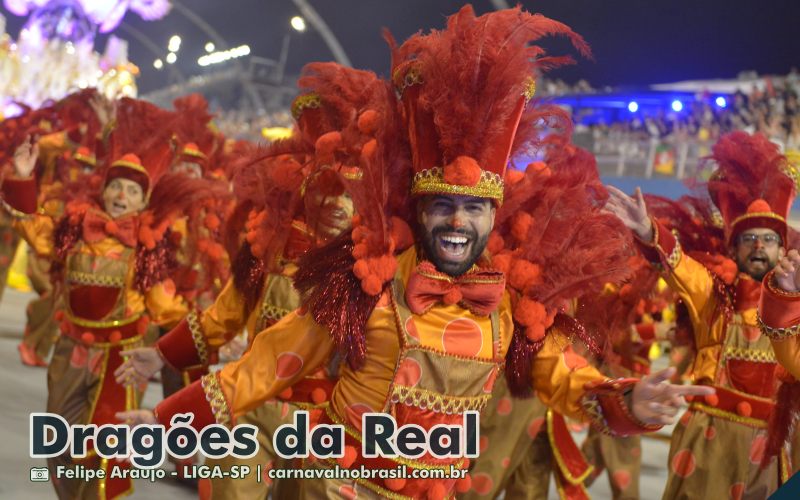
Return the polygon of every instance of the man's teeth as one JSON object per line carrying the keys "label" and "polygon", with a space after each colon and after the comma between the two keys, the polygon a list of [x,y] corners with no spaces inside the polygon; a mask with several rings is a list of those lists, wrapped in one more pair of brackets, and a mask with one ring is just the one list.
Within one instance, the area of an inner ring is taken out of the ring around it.
{"label": "man's teeth", "polygon": [[442,240],[447,243],[462,245],[466,244],[468,240],[466,237],[460,236],[442,236]]}

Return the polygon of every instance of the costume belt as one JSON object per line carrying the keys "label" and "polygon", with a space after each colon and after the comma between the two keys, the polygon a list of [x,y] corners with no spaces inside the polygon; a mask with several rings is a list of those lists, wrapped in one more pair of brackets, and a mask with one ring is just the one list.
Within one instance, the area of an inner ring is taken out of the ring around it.
{"label": "costume belt", "polygon": [[775,404],[772,400],[747,394],[718,386],[714,386],[716,394],[708,396],[691,398],[690,408],[723,419],[757,428],[766,428]]}

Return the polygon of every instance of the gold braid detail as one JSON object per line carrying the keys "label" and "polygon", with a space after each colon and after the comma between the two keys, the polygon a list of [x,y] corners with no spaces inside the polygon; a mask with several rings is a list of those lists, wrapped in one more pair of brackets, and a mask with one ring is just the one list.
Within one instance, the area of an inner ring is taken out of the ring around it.
{"label": "gold braid detail", "polygon": [[743,347],[732,347],[730,346],[725,349],[724,354],[727,359],[732,359],[766,363],[776,363],[776,358],[773,352],[768,351],[742,348]]}
{"label": "gold braid detail", "polygon": [[[666,257],[666,261],[670,268],[674,269],[679,263],[682,255],[682,250],[678,236],[677,232],[674,229],[672,232],[675,239],[675,245],[671,253]],[[664,253],[663,249],[659,245],[659,249]]]}
{"label": "gold braid detail", "polygon": [[767,422],[757,418],[740,416],[731,412],[697,402],[692,402],[689,407],[694,410],[737,423],[757,428],[767,428]]}
{"label": "gold braid detail", "polygon": [[231,422],[230,410],[222,390],[217,373],[205,375],[201,379],[201,385],[205,393],[206,399],[210,406],[213,414],[217,423],[228,426]]}
{"label": "gold braid detail", "polygon": [[99,286],[120,288],[124,286],[125,282],[123,277],[112,276],[81,272],[75,271],[67,273],[67,281],[84,285],[92,285]]}
{"label": "gold braid detail", "polygon": [[415,195],[434,194],[446,194],[463,195],[495,199],[502,203],[504,186],[503,178],[498,174],[484,170],[482,170],[480,180],[473,186],[449,184],[444,179],[444,169],[440,167],[433,167],[418,172],[414,175],[411,194]]}
{"label": "gold braid detail", "polygon": [[789,327],[777,328],[766,325],[759,314],[757,318],[758,325],[763,333],[770,339],[780,341],[800,334],[800,323],[796,325]]}
{"label": "gold braid detail", "polygon": [[200,325],[198,316],[196,311],[192,311],[186,316],[186,320],[200,361],[204,365],[208,365],[208,353],[207,346],[203,332]]}
{"label": "gold braid detail", "polygon": [[426,390],[413,387],[401,386],[394,386],[390,397],[393,402],[430,410],[437,413],[454,414],[460,414],[466,411],[474,410],[479,411],[483,409],[491,397],[491,393],[479,396],[467,397],[449,396]]}

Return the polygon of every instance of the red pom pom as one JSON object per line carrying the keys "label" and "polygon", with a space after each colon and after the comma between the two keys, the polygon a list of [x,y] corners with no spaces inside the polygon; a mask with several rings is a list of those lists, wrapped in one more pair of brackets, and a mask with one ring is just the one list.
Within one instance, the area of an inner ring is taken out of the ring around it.
{"label": "red pom pom", "polygon": [[453,185],[472,186],[477,185],[480,180],[482,170],[474,158],[466,156],[459,156],[451,163],[444,167],[444,181],[449,184]]}
{"label": "red pom pom", "polygon": [[54,319],[58,322],[60,322],[64,320],[65,314],[63,310],[57,310],[54,315]]}
{"label": "red pom pom", "polygon": [[317,140],[315,146],[315,150],[317,154],[323,156],[332,155],[337,148],[339,148],[342,142],[342,137],[338,130],[321,135]]}
{"label": "red pom pom", "polygon": [[498,253],[504,249],[505,243],[502,237],[496,232],[492,232],[489,237],[487,245],[487,249],[489,253],[494,255]]}
{"label": "red pom pom", "polygon": [[251,244],[251,252],[255,257],[262,258],[265,252],[265,248],[264,247],[260,242],[256,242]]}
{"label": "red pom pom", "polygon": [[397,262],[393,255],[385,255],[380,256],[376,261],[375,270],[376,275],[384,282],[394,277],[397,270]]}
{"label": "red pom pom", "polygon": [[715,394],[712,394],[704,396],[705,403],[710,406],[715,407],[719,404],[719,399],[717,395]]}
{"label": "red pom pom", "polygon": [[533,162],[526,167],[526,173],[546,178],[550,176],[552,173],[547,165],[543,162]]}
{"label": "red pom pom", "polygon": [[446,487],[440,482],[435,482],[428,491],[427,496],[428,500],[444,500],[447,498],[448,494]]}
{"label": "red pom pom", "polygon": [[363,134],[367,135],[371,135],[375,133],[378,128],[378,124],[379,116],[376,110],[369,109],[360,114],[357,124],[359,131]]}
{"label": "red pom pom", "polygon": [[403,489],[407,482],[405,478],[389,478],[384,481],[385,486],[390,490],[395,492],[399,491]]}
{"label": "red pom pom", "polygon": [[768,212],[766,213],[772,212],[770,205],[765,200],[761,199],[757,199],[750,204],[747,209],[747,214],[758,213],[763,213]]}
{"label": "red pom pom", "polygon": [[444,296],[442,300],[445,305],[451,305],[456,304],[462,300],[463,296],[461,292],[458,288],[453,288],[447,292]]}
{"label": "red pom pom", "polygon": [[362,290],[369,295],[374,296],[380,294],[383,287],[383,283],[375,274],[371,274],[361,281]]}
{"label": "red pom pom", "polygon": [[544,332],[552,323],[553,315],[548,314],[544,305],[528,297],[524,297],[519,300],[514,309],[513,318],[521,325],[525,327],[532,328],[531,332],[526,332],[530,337],[533,336],[532,340],[538,340],[544,336]]}
{"label": "red pom pom", "polygon": [[88,332],[84,332],[81,336],[81,341],[86,344],[93,344],[95,341],[95,337],[92,333]]}
{"label": "red pom pom", "polygon": [[736,411],[740,416],[745,417],[750,417],[752,413],[752,407],[749,402],[745,401],[740,401],[736,406]]}
{"label": "red pom pom", "polygon": [[122,339],[122,334],[120,330],[114,330],[109,336],[109,340],[110,342],[115,344],[121,341]]}
{"label": "red pom pom", "polygon": [[507,252],[492,256],[492,266],[497,270],[507,275],[510,271],[512,259],[512,255]]}
{"label": "red pom pom", "polygon": [[328,398],[327,392],[323,389],[318,387],[314,389],[311,393],[311,399],[313,403],[319,405],[326,401]]}
{"label": "red pom pom", "polygon": [[155,249],[156,239],[153,230],[148,226],[145,225],[140,228],[139,233],[139,241],[149,250]]}
{"label": "red pom pom", "polygon": [[457,493],[464,493],[468,492],[471,488],[472,484],[471,475],[467,474],[466,476],[457,480],[455,485],[455,489]]}
{"label": "red pom pom", "polygon": [[117,234],[119,230],[119,226],[112,220],[107,220],[109,221],[106,221],[104,229],[107,234],[113,236]]}
{"label": "red pom pom", "polygon": [[374,160],[376,156],[377,152],[377,140],[373,139],[364,144],[361,150],[361,159],[366,162],[370,162]]}
{"label": "red pom pom", "polygon": [[223,247],[217,243],[211,243],[207,251],[207,255],[214,260],[219,260],[223,257],[224,251]]}
{"label": "red pom pom", "polygon": [[206,228],[213,231],[217,230],[220,226],[221,223],[219,217],[212,213],[206,215],[204,219],[204,224]]}
{"label": "red pom pom", "polygon": [[293,390],[290,386],[279,393],[278,396],[279,398],[284,400],[288,400],[292,397],[293,393]]}
{"label": "red pom pom", "polygon": [[508,274],[508,281],[511,286],[521,292],[531,286],[541,283],[541,270],[540,266],[523,259],[515,259],[512,263],[510,271]]}
{"label": "red pom pom", "polygon": [[352,252],[352,256],[356,259],[364,259],[368,257],[369,252],[369,248],[366,242],[362,242],[355,245]]}
{"label": "red pom pom", "polygon": [[525,241],[528,239],[531,228],[534,222],[534,218],[529,214],[525,212],[519,212],[514,215],[511,226],[511,233],[519,242]]}
{"label": "red pom pom", "polygon": [[404,250],[414,244],[414,236],[411,228],[405,221],[397,217],[392,217],[391,220],[391,232],[390,230],[391,237],[395,243],[396,250]]}
{"label": "red pom pom", "polygon": [[521,171],[513,168],[509,168],[506,172],[504,181],[508,185],[513,185],[519,183],[523,179],[525,174]]}
{"label": "red pom pom", "polygon": [[361,280],[364,280],[370,273],[370,268],[368,262],[364,259],[359,259],[354,263],[353,268],[353,272],[355,276]]}
{"label": "red pom pom", "polygon": [[356,450],[353,446],[347,445],[344,450],[344,456],[336,459],[341,467],[345,468],[349,468],[355,461],[358,455]]}
{"label": "red pom pom", "polygon": [[351,237],[354,242],[359,243],[367,237],[368,229],[362,226],[357,226],[353,228],[351,233]]}

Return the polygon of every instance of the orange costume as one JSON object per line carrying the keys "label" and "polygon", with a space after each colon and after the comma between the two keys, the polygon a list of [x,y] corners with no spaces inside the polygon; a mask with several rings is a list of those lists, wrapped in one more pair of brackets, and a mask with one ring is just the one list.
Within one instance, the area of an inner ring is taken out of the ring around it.
{"label": "orange costume", "polygon": [[[696,256],[704,259],[705,265],[683,251],[679,240],[662,224],[654,222],[655,236],[647,250],[654,261],[660,262],[665,271],[665,279],[687,308],[692,322],[696,352],[692,373],[694,383],[714,386],[717,394],[693,400],[674,432],[670,451],[669,476],[664,495],[665,499],[693,496],[708,498],[742,495],[762,498],[768,496],[786,479],[789,468],[785,455],[760,467],[766,445],[768,420],[775,406],[778,366],[768,338],[761,335],[756,322],[756,309],[760,294],[760,283],[743,273],[735,274],[735,264],[719,256]],[[720,139],[714,149],[714,158],[719,167],[709,182],[708,190],[724,221],[726,241],[731,242],[745,229],[757,227],[773,228],[786,240],[786,218],[794,193],[793,183],[781,167],[781,157],[776,147],[763,136],[736,132]]]}
{"label": "orange costume", "polygon": [[[341,178],[359,212],[352,231],[322,248],[309,251],[299,263],[294,283],[304,298],[302,307],[257,336],[246,355],[164,401],[154,410],[158,421],[167,425],[176,413],[194,411],[193,426],[200,427],[216,422],[229,424],[323,366],[335,352],[343,359],[329,402],[311,411],[312,423],[340,424],[346,427],[344,458],[305,460],[304,467],[322,470],[338,464],[344,467],[434,469],[446,471],[468,467],[465,458],[436,458],[427,451],[419,458],[365,458],[361,453],[361,415],[374,410],[392,415],[399,425],[416,424],[427,430],[438,424],[461,424],[466,411],[483,409],[504,364],[513,390],[534,389],[542,401],[567,415],[592,417],[597,425],[625,434],[656,428],[636,421],[624,400],[634,380],[609,381],[589,365],[573,362],[570,335],[573,325],[558,312],[556,304],[536,302],[535,293],[545,293],[534,263],[521,246],[531,225],[512,224],[511,213],[496,218],[497,226],[517,226],[516,236],[504,242],[494,239],[497,259],[484,255],[469,271],[455,278],[438,271],[412,241],[409,191],[414,195],[456,194],[504,201],[503,177],[517,129],[527,131],[523,141],[533,139],[530,127],[542,117],[540,110],[524,110],[533,90],[527,78],[535,67],[529,57],[539,53],[526,45],[546,33],[566,33],[581,50],[584,42],[560,23],[512,9],[476,17],[469,6],[450,18],[447,30],[416,36],[394,51],[394,82],[401,95],[402,121],[393,90],[377,82],[369,108],[358,110],[358,130],[377,135],[359,147],[358,180]],[[358,494],[367,498],[445,498],[471,487],[469,476],[460,479],[450,476],[443,479],[323,479],[302,481],[301,493],[306,499]],[[526,210],[544,209],[537,188],[550,182],[533,170],[516,176],[519,186],[532,186],[512,204]],[[521,282],[492,267],[517,267]],[[618,222],[609,218],[601,232],[621,231]],[[345,141],[328,136],[324,144],[334,150]],[[563,223],[569,214],[553,211]],[[585,200],[585,193],[575,192],[570,197]],[[548,289],[560,298],[565,291]],[[591,261],[604,268],[609,263]],[[537,255],[548,255],[545,247]]]}
{"label": "orange costume", "polygon": [[[168,265],[173,258],[166,229],[172,221],[161,216],[202,200],[202,196],[215,194],[162,176],[168,156],[168,132],[144,129],[140,122],[145,114],[152,117],[164,112],[144,102],[124,99],[118,106],[118,124],[111,138],[110,156],[114,159],[103,173],[107,183],[116,178],[129,179],[139,184],[150,201],[148,211],[126,215],[112,219],[92,196],[67,202],[64,216],[58,221],[36,212],[36,181],[7,179],[2,186],[4,200],[16,218],[15,226],[37,254],[52,259],[53,270],[63,282],[64,311],[61,319],[61,334],[48,370],[48,411],[62,416],[71,424],[97,424],[118,423],[114,416],[116,412],[137,407],[140,395],[132,388],[127,389],[114,381],[113,372],[123,362],[119,353],[126,348],[142,345],[144,332],[149,322],[170,328],[189,312],[168,277]],[[53,483],[60,498],[115,498],[131,492],[130,478],[110,478],[90,481],[62,479]],[[109,471],[113,461],[99,458],[91,449],[86,459],[73,459],[68,454],[48,459],[49,466],[80,464]],[[121,154],[120,150],[131,146],[132,141],[141,152],[144,162],[135,154]],[[177,186],[184,187],[181,196],[175,196]]]}

